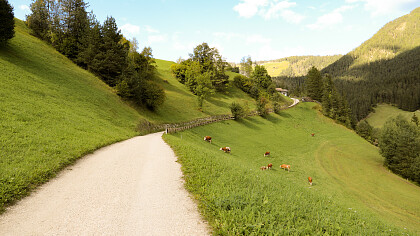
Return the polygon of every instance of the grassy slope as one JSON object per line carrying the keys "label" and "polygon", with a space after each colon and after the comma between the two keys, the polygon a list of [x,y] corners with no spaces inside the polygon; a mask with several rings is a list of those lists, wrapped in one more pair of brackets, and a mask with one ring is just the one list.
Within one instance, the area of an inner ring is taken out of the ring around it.
{"label": "grassy slope", "polygon": [[16,20],[16,36],[12,39],[7,47],[0,49],[0,76],[1,80],[0,93],[0,156],[0,212],[5,204],[24,195],[31,189],[51,177],[59,170],[83,155],[102,146],[131,137],[136,135],[135,128],[140,116],[135,110],[129,107],[118,98],[111,89],[91,74],[79,68],[52,48],[39,40],[29,35],[26,27],[22,21]]}
{"label": "grassy slope", "polygon": [[[379,104],[374,110],[376,111],[372,113],[365,119],[369,122],[368,123],[375,128],[382,128],[385,123],[388,119],[393,118],[399,115],[401,115],[409,121],[411,121],[412,115],[413,117],[414,112],[402,111],[404,110],[398,109],[398,108],[391,105],[385,104]],[[415,111],[417,117],[420,117],[420,110]]]}
{"label": "grassy slope", "polygon": [[[383,159],[378,153],[377,149],[351,131],[316,113],[309,102],[283,112],[279,115],[272,114],[266,119],[256,117],[238,122],[230,121],[210,125],[171,135],[164,135],[165,139],[174,149],[182,163],[188,189],[199,199],[200,207],[217,234],[245,234],[254,233],[258,235],[269,234],[336,234],[360,235],[387,234],[396,235],[410,231],[420,233],[420,206],[417,201],[420,197],[420,188],[388,172],[382,165]],[[259,167],[273,162],[274,167],[273,171],[260,171]],[[284,163],[292,165],[291,172],[283,171],[278,166]],[[218,150],[223,146],[232,147],[232,154],[225,154]],[[213,139],[212,145],[201,140],[203,135],[211,135]],[[308,175],[314,179],[314,185],[310,188],[307,182]],[[273,157],[263,158],[264,151],[271,151]],[[315,137],[311,137],[311,132],[315,133]]]}
{"label": "grassy slope", "polygon": [[[161,60],[156,60],[158,68],[158,76],[161,80],[157,81],[164,87],[167,98],[165,102],[156,112],[152,112],[145,110],[141,110],[140,113],[150,120],[161,123],[182,122],[211,115],[230,114],[230,110],[229,105],[234,101],[238,101],[243,102],[247,101],[251,108],[255,108],[255,101],[244,92],[232,85],[228,89],[226,93],[216,93],[204,101],[203,112],[199,111],[197,99],[188,89],[185,85],[179,83],[170,71],[170,66],[173,62]],[[232,82],[236,73],[227,72]]]}

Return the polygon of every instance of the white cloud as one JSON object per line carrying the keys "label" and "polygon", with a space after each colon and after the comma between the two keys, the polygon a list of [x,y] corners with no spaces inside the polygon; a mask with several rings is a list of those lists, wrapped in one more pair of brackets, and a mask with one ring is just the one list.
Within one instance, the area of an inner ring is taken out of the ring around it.
{"label": "white cloud", "polygon": [[150,44],[158,42],[166,42],[167,40],[167,36],[165,35],[151,35],[149,36],[148,37],[148,43]]}
{"label": "white cloud", "polygon": [[332,11],[332,12],[325,14],[319,17],[315,23],[307,25],[308,28],[313,30],[320,29],[331,28],[331,27],[340,23],[343,21],[343,17],[341,13],[342,13],[355,7],[353,6],[346,5]]}
{"label": "white cloud", "polygon": [[289,0],[285,0],[281,1],[277,0],[241,0],[241,3],[237,4],[233,9],[238,12],[241,17],[248,18],[252,17],[258,14],[266,20],[277,19],[281,17],[285,20],[290,23],[294,23],[296,24],[301,22],[304,18],[304,16],[297,13],[289,9],[290,8],[296,6],[296,2],[289,2]]}
{"label": "white cloud", "polygon": [[138,37],[140,32],[140,27],[136,25],[134,25],[127,23],[120,28],[123,34],[124,35],[129,38]]}
{"label": "white cloud", "polygon": [[351,3],[360,2],[364,3],[364,8],[371,13],[371,16],[387,15],[392,14],[399,14],[402,12],[404,12],[412,10],[417,7],[418,7],[419,3],[419,0],[346,0],[346,2]]}
{"label": "white cloud", "polygon": [[246,37],[246,43],[248,44],[252,44],[256,43],[261,44],[267,44],[271,42],[271,39],[263,36],[261,35],[250,35]]}
{"label": "white cloud", "polygon": [[242,2],[235,6],[234,7],[233,9],[238,12],[241,17],[249,18],[258,13],[259,7],[264,6],[267,4],[267,0],[241,0]]}
{"label": "white cloud", "polygon": [[28,5],[20,5],[19,8],[20,9],[24,11],[30,11],[30,9]]}
{"label": "white cloud", "polygon": [[159,30],[155,29],[148,25],[145,26],[145,31],[147,31],[149,33],[159,33]]}

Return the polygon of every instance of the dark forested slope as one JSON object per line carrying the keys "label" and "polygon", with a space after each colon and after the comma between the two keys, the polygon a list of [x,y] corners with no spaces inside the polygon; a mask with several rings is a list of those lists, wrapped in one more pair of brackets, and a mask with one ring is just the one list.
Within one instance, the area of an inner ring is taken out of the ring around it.
{"label": "dark forested slope", "polygon": [[411,111],[418,109],[420,106],[420,8],[417,8],[407,15],[401,17],[387,24],[381,29],[370,39],[357,48],[322,70],[323,73],[327,73],[333,77],[339,90],[345,93],[355,118],[359,120],[367,116],[370,111],[372,106],[378,103],[388,103],[397,105],[400,109]]}

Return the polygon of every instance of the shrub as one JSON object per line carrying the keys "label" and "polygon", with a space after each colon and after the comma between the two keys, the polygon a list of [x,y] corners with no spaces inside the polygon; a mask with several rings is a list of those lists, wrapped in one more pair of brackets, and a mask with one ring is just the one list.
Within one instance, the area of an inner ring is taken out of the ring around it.
{"label": "shrub", "polygon": [[232,102],[230,106],[231,112],[235,120],[237,120],[243,117],[245,117],[246,113],[245,115],[245,110],[240,104],[236,102]]}
{"label": "shrub", "polygon": [[268,102],[269,102],[267,98],[263,97],[260,97],[257,102],[257,110],[260,116],[266,116],[268,113]]}

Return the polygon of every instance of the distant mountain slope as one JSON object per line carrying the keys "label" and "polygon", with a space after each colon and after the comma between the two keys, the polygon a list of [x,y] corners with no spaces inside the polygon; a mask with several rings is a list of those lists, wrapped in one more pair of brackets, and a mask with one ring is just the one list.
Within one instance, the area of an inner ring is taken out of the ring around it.
{"label": "distant mountain slope", "polygon": [[297,77],[306,75],[310,68],[313,66],[320,70],[333,63],[342,57],[342,55],[334,55],[332,56],[293,56],[274,60],[268,61],[260,61],[256,63],[259,64],[264,65],[268,72],[270,76],[275,77],[282,76],[293,77]]}
{"label": "distant mountain slope", "polygon": [[354,117],[359,120],[367,116],[373,105],[379,103],[389,103],[397,105],[401,109],[413,111],[420,107],[420,8],[417,8],[407,15],[401,17],[387,24],[381,29],[370,39],[332,64],[323,69],[322,72],[333,76],[336,80],[337,87],[346,94],[350,105],[354,113]]}

